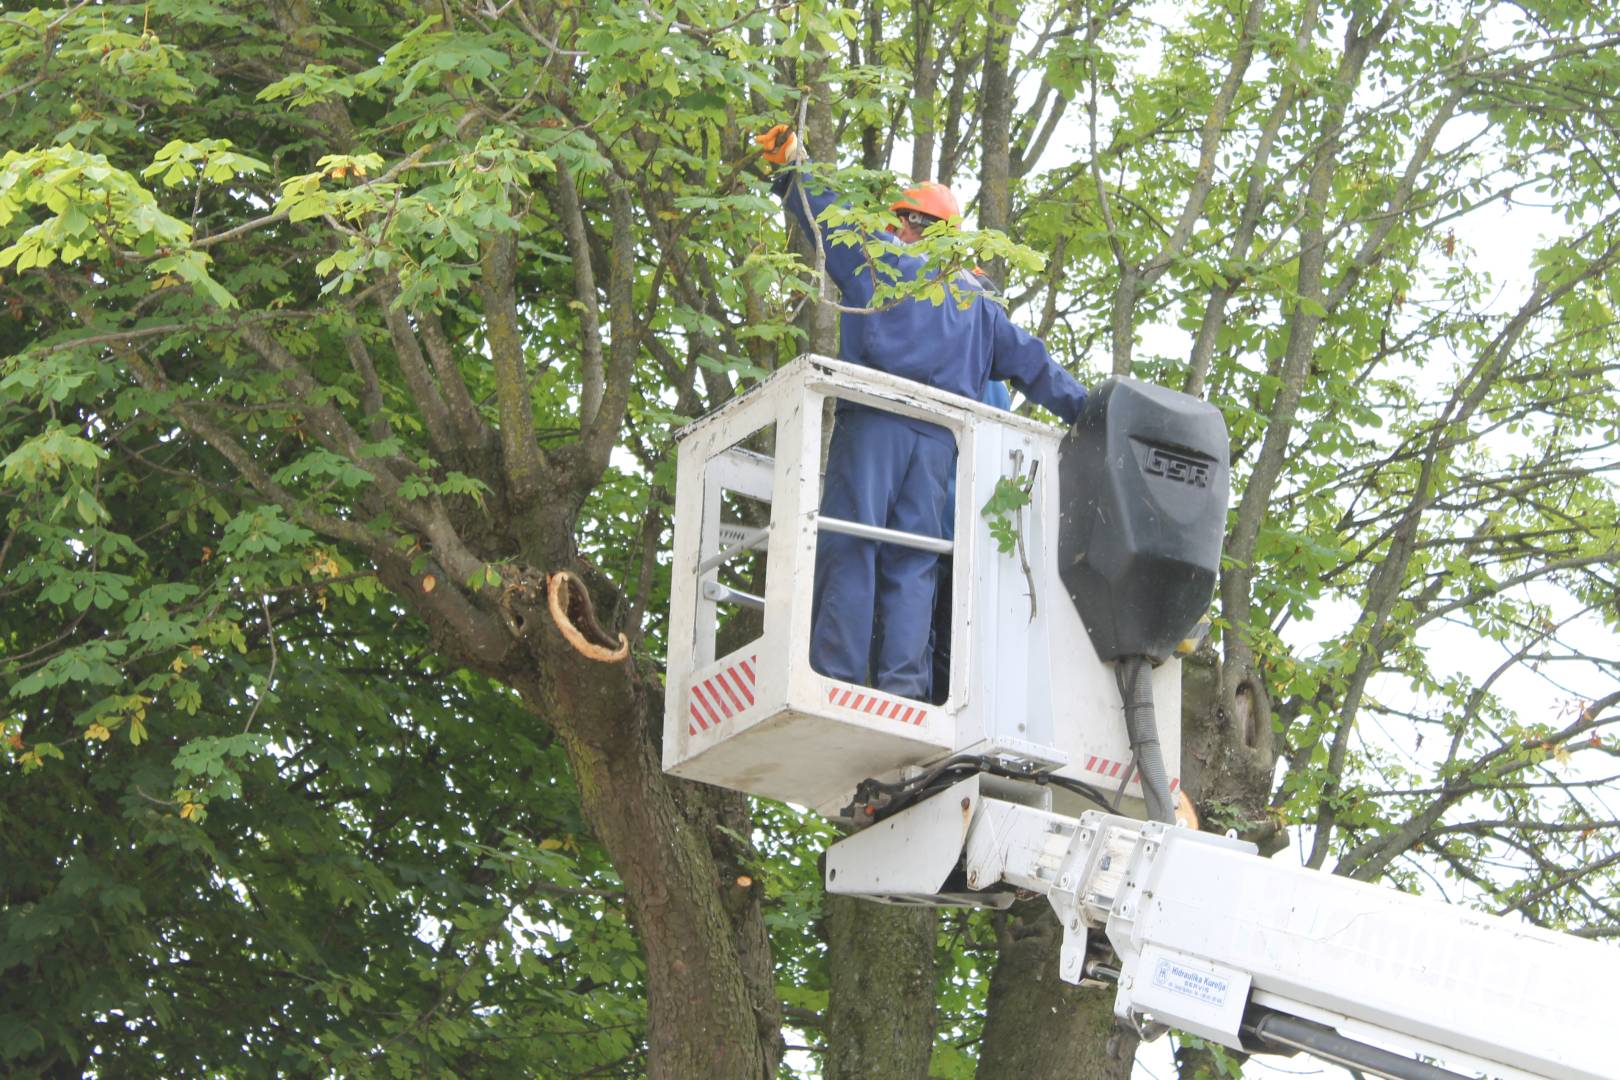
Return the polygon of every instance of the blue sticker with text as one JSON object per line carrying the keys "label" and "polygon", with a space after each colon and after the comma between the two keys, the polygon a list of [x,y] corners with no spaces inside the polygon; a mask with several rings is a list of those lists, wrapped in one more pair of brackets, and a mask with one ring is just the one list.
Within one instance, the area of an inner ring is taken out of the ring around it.
{"label": "blue sticker with text", "polygon": [[1228,979],[1213,973],[1189,967],[1167,958],[1160,958],[1155,966],[1152,978],[1153,985],[1200,1002],[1216,1006],[1224,1006],[1232,986]]}

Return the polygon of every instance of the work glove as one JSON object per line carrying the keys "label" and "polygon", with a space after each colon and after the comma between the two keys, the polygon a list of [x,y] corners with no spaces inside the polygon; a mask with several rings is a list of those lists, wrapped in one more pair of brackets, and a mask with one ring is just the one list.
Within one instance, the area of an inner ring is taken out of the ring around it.
{"label": "work glove", "polygon": [[789,126],[785,124],[777,124],[762,134],[756,136],[754,141],[763,148],[762,157],[770,164],[780,166],[799,159],[802,153],[799,141]]}

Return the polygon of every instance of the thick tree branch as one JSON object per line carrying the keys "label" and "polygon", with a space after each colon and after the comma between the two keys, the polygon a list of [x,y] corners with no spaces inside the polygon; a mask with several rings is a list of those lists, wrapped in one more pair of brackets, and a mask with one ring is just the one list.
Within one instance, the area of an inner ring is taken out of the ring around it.
{"label": "thick tree branch", "polygon": [[545,493],[545,462],[536,438],[531,390],[525,367],[525,350],[515,291],[517,248],[515,235],[501,234],[483,240],[481,258],[482,270],[478,288],[483,301],[488,346],[495,376],[500,438],[508,498],[519,517],[532,508]]}
{"label": "thick tree branch", "polygon": [[1224,323],[1227,305],[1239,284],[1229,276],[1246,261],[1268,197],[1270,158],[1285,120],[1291,113],[1303,82],[1298,73],[1299,59],[1305,56],[1315,36],[1320,0],[1307,0],[1301,12],[1298,26],[1287,56],[1281,90],[1260,131],[1248,169],[1245,199],[1227,254],[1228,274],[1212,288],[1192,351],[1184,391],[1201,397],[1219,332]]}
{"label": "thick tree branch", "polygon": [[[1017,20],[1005,5],[991,4],[987,12],[980,112],[982,117],[978,213],[980,228],[1008,231],[1011,220],[1011,151],[1010,138],[1014,90],[1010,68],[1011,47]],[[996,260],[986,269],[994,280],[1005,281],[1006,269],[1004,260]]]}
{"label": "thick tree branch", "polygon": [[582,384],[580,392],[580,417],[582,430],[594,423],[600,408],[605,386],[605,365],[603,353],[598,290],[593,266],[592,249],[574,178],[565,163],[559,162],[556,170],[558,209],[573,266],[575,298],[579,305]]}
{"label": "thick tree branch", "polygon": [[370,434],[373,441],[382,442],[390,436],[391,429],[383,410],[383,401],[377,372],[371,356],[358,332],[346,334],[343,340],[352,365],[361,382],[360,400],[363,413],[370,422]]}
{"label": "thick tree branch", "polygon": [[1029,141],[1014,152],[1010,173],[1017,178],[1025,178],[1041,159],[1054,133],[1065,116],[1073,96],[1066,92],[1058,92],[1043,122]]}
{"label": "thick tree branch", "polygon": [[1363,34],[1358,22],[1347,29],[1346,47],[1329,93],[1323,131],[1302,207],[1298,264],[1298,292],[1301,299],[1289,317],[1288,336],[1278,375],[1278,384],[1262,442],[1226,543],[1220,589],[1223,615],[1237,631],[1225,635],[1222,698],[1235,713],[1237,690],[1254,676],[1255,667],[1251,637],[1251,590],[1254,573],[1253,560],[1259,533],[1284,466],[1287,446],[1305,383],[1321,317],[1306,309],[1305,297],[1319,305],[1326,248],[1323,227],[1326,203],[1337,167],[1343,121],[1368,54],[1390,27],[1401,6],[1397,0],[1371,32]]}
{"label": "thick tree branch", "polygon": [[606,469],[628,405],[636,362],[640,353],[634,297],[637,268],[634,246],[636,231],[635,214],[627,186],[612,180],[608,185],[612,241],[608,293],[611,340],[601,403],[590,423],[582,425],[573,479],[580,491],[594,484]]}
{"label": "thick tree branch", "polygon": [[[366,454],[363,440],[332,405],[316,403],[320,400],[319,387],[301,364],[274,336],[251,326],[240,334],[274,369],[282,373],[301,399],[300,410],[314,422],[314,434],[325,446],[371,474],[378,494],[401,519],[421,530],[433,546],[435,555],[457,581],[466,581],[485,564],[465,546],[437,495],[421,501],[401,497],[401,477],[392,472],[389,461]],[[396,465],[407,468],[409,463],[394,459]]]}
{"label": "thick tree branch", "polygon": [[394,348],[395,356],[402,375],[423,421],[425,432],[438,457],[444,458],[457,446],[448,411],[429,370],[413,329],[405,311],[384,299],[384,317]]}
{"label": "thick tree branch", "polygon": [[1232,59],[1222,84],[1204,120],[1201,131],[1198,163],[1178,221],[1159,253],[1144,265],[1141,283],[1143,287],[1153,284],[1185,250],[1198,220],[1202,217],[1209,193],[1214,185],[1216,156],[1235,100],[1253,56],[1255,40],[1259,33],[1266,10],[1266,0],[1251,0]]}
{"label": "thick tree branch", "polygon": [[920,180],[929,177],[933,169],[937,130],[936,115],[937,105],[938,61],[934,47],[934,16],[935,0],[912,0],[912,35],[913,55],[911,109],[913,136],[913,152],[910,177]]}
{"label": "thick tree branch", "polygon": [[[936,180],[947,185],[953,184],[963,148],[971,144],[976,115],[970,119],[967,130],[962,129],[962,120],[968,83],[973,67],[968,58],[971,54],[963,48],[952,48],[952,77],[946,96],[945,120],[940,130],[940,150]],[[954,43],[961,42],[965,36],[966,19],[958,19],[946,39]],[[876,4],[870,10],[880,10]],[[867,167],[882,167],[881,163]]]}
{"label": "thick tree branch", "polygon": [[483,447],[493,439],[493,432],[485,421],[470,394],[455,351],[446,334],[440,316],[433,311],[419,311],[412,315],[421,341],[431,361],[459,445],[466,447]]}

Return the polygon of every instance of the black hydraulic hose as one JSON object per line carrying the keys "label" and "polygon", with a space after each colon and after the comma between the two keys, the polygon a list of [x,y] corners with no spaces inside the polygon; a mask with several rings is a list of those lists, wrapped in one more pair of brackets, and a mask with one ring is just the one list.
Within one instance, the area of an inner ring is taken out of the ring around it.
{"label": "black hydraulic hose", "polygon": [[873,822],[889,817],[936,793],[936,784],[980,773],[1045,785],[1050,784],[1078,794],[1105,810],[1115,809],[1100,790],[1083,781],[1051,772],[1010,769],[990,756],[962,754],[943,761],[921,775],[905,781],[887,782],[868,777],[858,785],[852,803],[844,810],[850,814],[863,804],[888,796],[890,801],[879,809],[866,811]]}
{"label": "black hydraulic hose", "polygon": [[1143,656],[1126,656],[1116,662],[1116,678],[1124,705],[1124,715],[1129,742],[1137,763],[1149,819],[1168,824],[1175,824],[1174,804],[1170,794],[1168,773],[1164,764],[1156,726],[1151,674],[1147,658]]}
{"label": "black hydraulic hose", "polygon": [[1299,1050],[1335,1064],[1394,1080],[1469,1080],[1465,1075],[1446,1070],[1384,1049],[1346,1038],[1328,1026],[1277,1013],[1268,1013],[1244,1030],[1260,1043],[1291,1051]]}

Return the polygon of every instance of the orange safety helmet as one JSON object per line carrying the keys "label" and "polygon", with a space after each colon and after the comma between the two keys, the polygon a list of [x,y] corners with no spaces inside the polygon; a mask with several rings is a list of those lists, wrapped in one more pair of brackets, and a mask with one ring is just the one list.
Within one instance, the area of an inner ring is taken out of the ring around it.
{"label": "orange safety helmet", "polygon": [[937,182],[925,181],[904,191],[900,199],[891,205],[890,209],[896,212],[911,211],[921,213],[942,220],[962,216],[960,204],[950,188]]}

